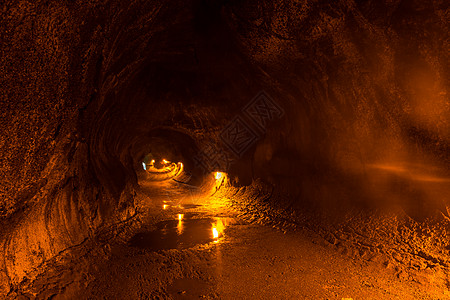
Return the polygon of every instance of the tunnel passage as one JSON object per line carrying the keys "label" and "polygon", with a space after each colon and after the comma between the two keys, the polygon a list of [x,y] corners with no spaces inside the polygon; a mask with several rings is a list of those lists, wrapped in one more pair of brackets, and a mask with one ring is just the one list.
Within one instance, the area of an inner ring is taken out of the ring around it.
{"label": "tunnel passage", "polygon": [[[362,232],[381,227],[392,234],[381,238],[385,243],[394,237],[440,262],[446,254],[438,252],[447,245],[444,229],[448,221],[450,131],[449,120],[447,51],[445,42],[445,4],[431,1],[421,3],[404,1],[384,2],[343,0],[331,4],[326,1],[299,4],[277,1],[210,1],[136,2],[129,6],[118,2],[79,4],[48,3],[43,7],[23,2],[5,7],[6,21],[2,21],[2,83],[5,91],[2,95],[2,184],[0,208],[3,258],[0,264],[2,288],[7,292],[34,274],[43,263],[73,247],[87,242],[107,227],[134,218],[139,208],[133,196],[143,179],[142,161],[148,156],[183,164],[186,183],[201,187],[215,171],[227,172],[230,185],[220,191],[249,214],[258,214],[259,207],[267,208],[268,219],[309,226],[326,234],[351,226]],[[255,131],[255,140],[244,153],[239,153],[227,170],[220,166],[206,171],[194,160],[208,143],[228,153],[221,134],[261,90],[265,91],[285,113]],[[430,219],[435,227],[430,233],[417,233],[419,239],[431,238],[436,244],[413,243],[398,228],[426,227]],[[371,218],[373,210],[395,212],[391,219]]]}

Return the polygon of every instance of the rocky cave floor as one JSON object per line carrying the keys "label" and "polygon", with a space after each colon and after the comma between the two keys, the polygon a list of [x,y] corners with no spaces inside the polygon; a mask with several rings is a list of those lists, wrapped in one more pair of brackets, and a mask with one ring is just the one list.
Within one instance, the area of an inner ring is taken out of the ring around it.
{"label": "rocky cave floor", "polygon": [[[383,247],[371,247],[369,239],[351,240],[349,236],[334,234],[332,239],[326,234],[287,222],[277,217],[282,215],[261,205],[256,209],[250,192],[237,189],[227,197],[218,188],[207,197],[201,197],[197,189],[171,181],[141,184],[136,197],[137,213],[125,223],[112,229],[105,239],[88,240],[84,243],[65,252],[46,264],[34,279],[22,283],[21,287],[9,294],[9,298],[26,299],[250,299],[450,299],[447,277],[447,267],[432,259],[397,251],[383,250]],[[211,228],[219,220],[224,227],[218,239],[211,238]],[[185,235],[181,240],[175,231],[181,229]]]}

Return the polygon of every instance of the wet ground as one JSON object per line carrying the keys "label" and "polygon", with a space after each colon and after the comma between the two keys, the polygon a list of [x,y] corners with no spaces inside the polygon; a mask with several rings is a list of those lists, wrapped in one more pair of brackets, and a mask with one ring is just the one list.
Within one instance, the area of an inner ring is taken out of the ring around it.
{"label": "wet ground", "polygon": [[33,299],[239,299],[450,299],[450,292],[445,288],[437,288],[432,280],[440,280],[436,269],[429,268],[424,271],[427,280],[417,280],[400,271],[391,261],[376,255],[364,256],[353,255],[352,249],[339,247],[328,242],[314,232],[305,229],[284,232],[266,225],[259,225],[244,219],[230,204],[228,200],[214,194],[214,185],[206,197],[197,188],[170,181],[143,184],[137,198],[139,208],[139,222],[118,241],[99,245],[99,250],[90,252],[62,270],[55,267],[49,273],[34,284],[35,293],[26,295]]}
{"label": "wet ground", "polygon": [[176,249],[186,249],[197,245],[206,244],[219,241],[219,236],[222,236],[224,227],[233,223],[233,218],[191,218],[196,215],[188,214],[177,214],[177,220],[172,220],[162,221],[156,224],[156,229],[151,231],[146,231],[138,233],[130,239],[129,244],[132,247],[137,247],[155,251],[159,250]]}
{"label": "wet ground", "polygon": [[115,246],[109,261],[98,269],[93,280],[82,293],[76,296],[83,299],[255,299],[446,299],[443,290],[439,298],[438,293],[428,294],[420,284],[397,278],[394,269],[375,263],[355,261],[311,236],[295,234],[282,234],[276,230],[262,226],[241,224],[230,226],[223,241],[181,250],[155,251]]}
{"label": "wet ground", "polygon": [[[421,283],[399,276],[396,267],[376,259],[364,260],[350,257],[345,251],[341,251],[312,232],[302,231],[284,233],[271,227],[252,224],[240,219],[224,200],[213,197],[198,199],[194,191],[186,191],[185,187],[174,188],[172,181],[173,194],[166,197],[161,188],[153,190],[151,186],[143,187],[143,193],[154,200],[147,203],[149,214],[142,219],[154,220],[151,226],[143,226],[125,243],[111,245],[107,260],[89,271],[90,278],[83,288],[74,290],[68,288],[65,295],[82,299],[361,299],[450,299],[449,293],[444,290],[433,290]],[[65,299],[64,293],[55,297]],[[168,183],[158,183],[160,187]]]}

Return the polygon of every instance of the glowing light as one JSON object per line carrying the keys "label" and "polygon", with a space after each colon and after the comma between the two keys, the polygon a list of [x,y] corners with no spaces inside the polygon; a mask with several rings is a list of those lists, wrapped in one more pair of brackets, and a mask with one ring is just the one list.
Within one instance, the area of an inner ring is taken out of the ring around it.
{"label": "glowing light", "polygon": [[183,172],[184,166],[182,162],[178,162],[178,164],[177,162],[178,170],[174,176],[175,176],[175,177],[179,175]]}
{"label": "glowing light", "polygon": [[213,238],[216,239],[219,237],[219,233],[216,227],[215,229],[213,226],[212,230],[213,234]]}
{"label": "glowing light", "polygon": [[142,162],[143,169],[146,170],[146,166],[145,162]]}
{"label": "glowing light", "polygon": [[213,224],[212,229],[213,238],[216,239],[217,239],[222,235],[224,231],[226,226],[225,225],[222,219],[218,219],[216,223],[217,224]]}
{"label": "glowing light", "polygon": [[218,219],[216,225],[216,229],[217,227],[218,232],[222,234],[223,233],[225,229],[225,225],[222,219]]}
{"label": "glowing light", "polygon": [[223,173],[221,172],[216,172],[215,174],[215,178],[216,180],[220,180],[223,176]]}
{"label": "glowing light", "polygon": [[167,159],[162,159],[163,164],[167,164],[170,162],[166,160]]}
{"label": "glowing light", "polygon": [[168,205],[166,204],[164,204],[163,207],[164,211],[166,209]]}
{"label": "glowing light", "polygon": [[415,181],[432,182],[450,182],[450,178],[437,176],[428,170],[424,167],[418,167],[414,168],[414,166],[410,166],[406,167],[401,165],[391,164],[368,164],[369,167],[394,173],[400,176],[403,176]]}
{"label": "glowing light", "polygon": [[153,166],[155,162],[154,158],[153,160],[152,158],[150,165]]}
{"label": "glowing light", "polygon": [[183,214],[178,214],[178,218],[177,231],[178,235],[181,235],[183,231],[183,224],[182,220],[184,216]]}

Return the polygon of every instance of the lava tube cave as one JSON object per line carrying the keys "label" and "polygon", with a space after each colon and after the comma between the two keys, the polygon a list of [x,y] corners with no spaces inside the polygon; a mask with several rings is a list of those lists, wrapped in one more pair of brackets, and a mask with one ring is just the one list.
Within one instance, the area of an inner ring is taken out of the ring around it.
{"label": "lava tube cave", "polygon": [[442,0],[272,0],[73,1],[2,1],[0,24],[0,299],[450,299],[450,195],[449,4]]}

